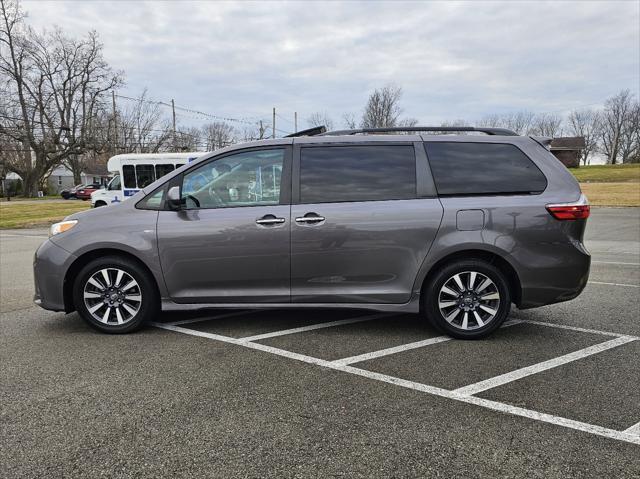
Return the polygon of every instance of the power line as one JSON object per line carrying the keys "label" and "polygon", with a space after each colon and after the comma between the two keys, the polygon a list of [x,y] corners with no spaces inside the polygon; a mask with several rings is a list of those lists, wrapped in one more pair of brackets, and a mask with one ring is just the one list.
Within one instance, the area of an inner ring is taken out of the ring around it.
{"label": "power line", "polygon": [[[201,115],[210,118],[224,121],[241,123],[254,125],[256,123],[248,121],[244,118],[225,117],[208,113],[190,108],[175,105],[175,109],[186,112]],[[167,107],[172,109],[172,105],[161,101],[152,100],[148,100],[140,98],[134,98],[123,95],[117,94],[116,93],[116,97],[131,101],[140,102],[159,105]]]}

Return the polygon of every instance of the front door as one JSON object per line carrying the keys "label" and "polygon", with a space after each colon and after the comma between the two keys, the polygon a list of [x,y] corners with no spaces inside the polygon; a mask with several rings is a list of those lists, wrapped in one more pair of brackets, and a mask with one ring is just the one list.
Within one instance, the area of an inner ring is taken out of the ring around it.
{"label": "front door", "polygon": [[184,205],[181,211],[160,211],[157,228],[160,259],[167,287],[172,299],[179,303],[223,303],[290,302],[290,226],[289,183],[282,181],[284,169],[289,168],[290,148],[271,147],[243,151],[216,158],[185,172],[181,181],[181,195]]}
{"label": "front door", "polygon": [[422,197],[416,182],[416,171],[426,171],[425,157],[417,160],[413,144],[383,144],[374,145],[302,147],[296,156],[295,191],[291,214],[291,246],[292,252],[291,275],[292,301],[310,303],[404,303],[409,301],[418,271],[437,233],[443,213],[441,202],[436,197]]}

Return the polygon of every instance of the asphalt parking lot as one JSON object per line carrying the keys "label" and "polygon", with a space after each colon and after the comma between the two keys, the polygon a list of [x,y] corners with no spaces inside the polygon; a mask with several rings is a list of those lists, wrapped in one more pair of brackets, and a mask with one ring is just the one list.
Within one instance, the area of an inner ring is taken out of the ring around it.
{"label": "asphalt parking lot", "polygon": [[452,340],[439,334],[417,316],[336,310],[220,311],[163,315],[145,330],[132,335],[106,336],[88,328],[77,315],[46,312],[32,305],[31,256],[46,234],[43,230],[1,231],[1,362],[2,366],[0,474],[4,477],[156,477],[161,476],[240,477],[640,477],[640,209],[594,209],[589,223],[586,243],[594,258],[589,286],[577,300],[532,310],[513,310],[505,326],[488,339],[473,342]]}

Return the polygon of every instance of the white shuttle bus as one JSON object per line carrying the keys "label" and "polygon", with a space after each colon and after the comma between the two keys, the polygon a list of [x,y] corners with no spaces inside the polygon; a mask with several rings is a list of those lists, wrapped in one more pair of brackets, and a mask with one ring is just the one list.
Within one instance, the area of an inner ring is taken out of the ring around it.
{"label": "white shuttle bus", "polygon": [[105,206],[123,201],[133,195],[159,178],[169,173],[175,169],[205,154],[204,152],[186,152],[181,153],[133,154],[121,154],[113,156],[108,160],[107,169],[114,176],[105,189],[97,190],[91,194],[91,207]]}

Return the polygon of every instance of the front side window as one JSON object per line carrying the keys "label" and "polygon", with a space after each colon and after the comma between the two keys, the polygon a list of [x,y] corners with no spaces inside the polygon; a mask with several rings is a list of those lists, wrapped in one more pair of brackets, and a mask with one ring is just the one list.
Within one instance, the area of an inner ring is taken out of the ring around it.
{"label": "front side window", "polygon": [[162,209],[164,202],[164,197],[166,188],[165,185],[153,193],[144,198],[139,204],[138,202],[137,208],[142,209],[148,209],[155,210]]}
{"label": "front side window", "polygon": [[302,148],[300,162],[300,198],[302,203],[320,203],[409,199],[416,198],[416,164],[414,148],[410,145],[368,145],[364,146],[338,146]]}
{"label": "front side window", "polygon": [[517,147],[509,144],[432,142],[425,144],[429,161],[439,195],[469,195],[526,194],[542,192],[546,187],[547,181],[544,175],[530,159]]}
{"label": "front side window", "polygon": [[280,186],[284,157],[284,148],[251,151],[234,154],[206,163],[184,175],[181,193],[187,209],[271,205],[279,204],[280,198]]}
{"label": "front side window", "polygon": [[123,165],[122,170],[123,170],[124,188],[135,188],[137,187],[136,183],[136,179],[135,168],[133,165]]}
{"label": "front side window", "polygon": [[117,175],[109,182],[107,189],[111,191],[112,190],[120,190],[121,188],[121,182],[120,177],[121,176]]}
{"label": "front side window", "polygon": [[137,185],[138,188],[144,188],[156,180],[154,166],[150,164],[141,164],[135,166],[136,171]]}

